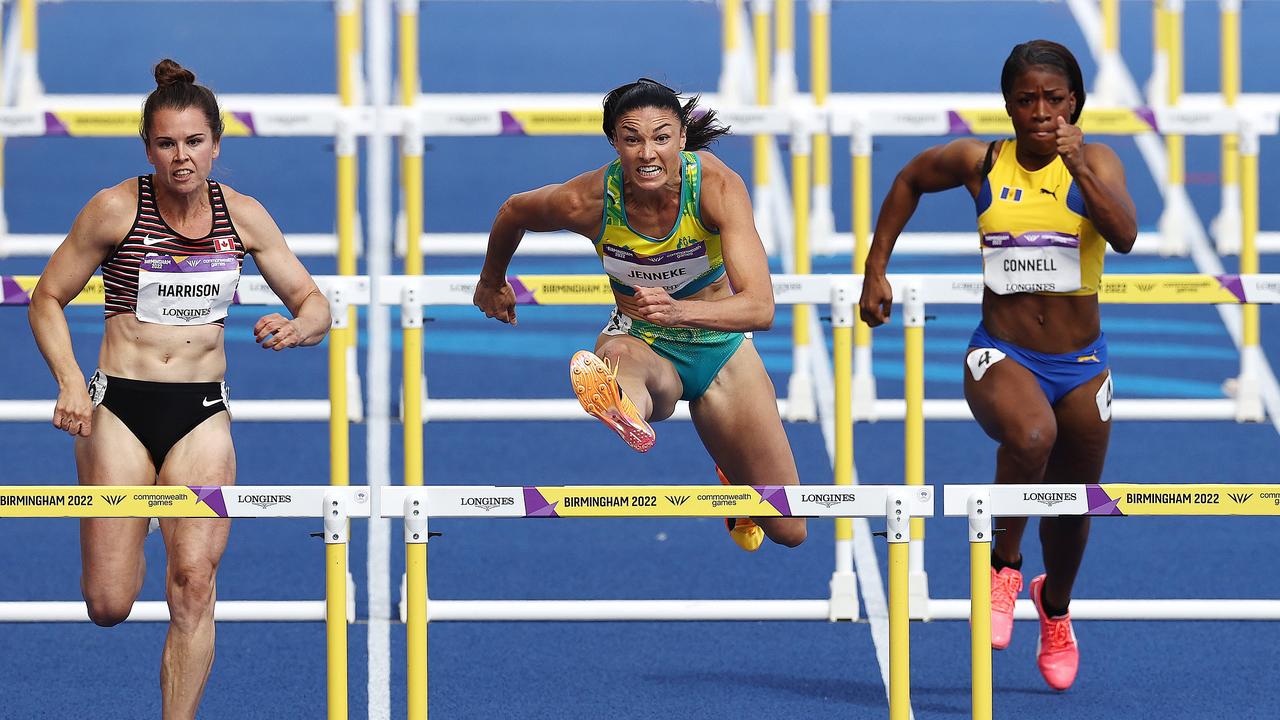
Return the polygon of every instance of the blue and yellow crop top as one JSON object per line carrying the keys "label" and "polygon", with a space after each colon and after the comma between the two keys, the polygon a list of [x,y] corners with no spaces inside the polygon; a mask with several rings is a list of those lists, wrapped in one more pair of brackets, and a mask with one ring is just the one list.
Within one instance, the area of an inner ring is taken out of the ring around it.
{"label": "blue and yellow crop top", "polygon": [[674,299],[688,297],[717,280],[725,273],[720,234],[705,228],[700,217],[701,163],[694,152],[681,152],[681,180],[680,213],[671,231],[664,238],[652,238],[632,229],[627,220],[623,192],[623,174],[620,161],[616,160],[606,168],[603,226],[595,247],[614,290],[625,295],[634,295],[634,287],[663,287]]}
{"label": "blue and yellow crop top", "polygon": [[1023,168],[1016,159],[1016,140],[1005,140],[976,200],[977,220],[983,256],[983,273],[986,286],[999,295],[1026,292],[1041,294],[1089,295],[1098,293],[1106,244],[1089,219],[1083,196],[1060,157],[1055,157],[1047,166],[1034,171]]}

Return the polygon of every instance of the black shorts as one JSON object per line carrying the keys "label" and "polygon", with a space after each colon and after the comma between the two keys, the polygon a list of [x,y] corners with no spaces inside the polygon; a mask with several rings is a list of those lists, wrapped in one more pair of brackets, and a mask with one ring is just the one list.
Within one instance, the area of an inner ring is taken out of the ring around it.
{"label": "black shorts", "polygon": [[220,412],[230,412],[225,382],[172,383],[145,381],[107,376],[99,370],[95,372],[89,383],[89,393],[95,407],[100,404],[122,421],[148,451],[157,472],[162,468],[165,457],[175,444],[205,420]]}

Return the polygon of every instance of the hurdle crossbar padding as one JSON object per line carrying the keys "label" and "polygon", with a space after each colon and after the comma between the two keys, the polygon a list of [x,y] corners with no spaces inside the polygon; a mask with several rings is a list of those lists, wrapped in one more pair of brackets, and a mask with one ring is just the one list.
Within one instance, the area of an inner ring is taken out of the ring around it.
{"label": "hurdle crossbar padding", "polygon": [[[878,485],[841,486],[833,485],[752,486],[748,485],[685,486],[678,485],[608,486],[387,486],[380,491],[381,517],[396,518],[405,517],[407,501],[419,500],[428,517],[485,518],[656,517],[886,517],[890,495],[902,492],[902,486]],[[905,511],[914,517],[928,517],[933,515],[933,487],[918,485],[905,494]]]}
{"label": "hurdle crossbar padding", "polygon": [[947,485],[944,489],[944,515],[949,516],[969,516],[969,500],[975,496],[986,499],[986,511],[991,517],[1086,516],[1280,516],[1280,484],[1138,484],[1103,483],[1099,484],[991,485]]}
{"label": "hurdle crossbar padding", "polygon": [[539,600],[441,600],[432,598],[428,604],[428,617],[431,622],[452,621],[717,621],[829,621],[831,601],[802,599],[786,600]]}
{"label": "hurdle crossbar padding", "polygon": [[66,517],[85,518],[248,518],[325,517],[327,513],[326,500],[337,499],[344,503],[347,515],[351,517],[370,517],[370,492],[367,486],[185,486],[154,485],[142,486],[13,486],[0,486],[0,518]]}
{"label": "hurdle crossbar padding", "polygon": [[[260,601],[240,600],[218,600],[214,607],[214,620],[222,622],[321,622],[325,620],[326,604],[324,600]],[[86,605],[80,601],[48,601],[44,602],[0,602],[0,623],[49,622],[89,622]],[[133,603],[128,622],[168,622],[170,618],[167,603],[160,601],[141,601]]]}
{"label": "hurdle crossbar padding", "polygon": [[[1280,601],[1259,599],[1090,599],[1072,598],[1070,605],[1072,620],[1103,620],[1136,621],[1162,620],[1207,621],[1280,620]],[[931,599],[927,601],[928,620],[969,620],[970,602],[966,599]],[[1016,602],[1014,616],[1016,620],[1035,620],[1038,616],[1031,600],[1023,599]]]}
{"label": "hurdle crossbar padding", "polygon": [[[326,399],[232,400],[229,407],[235,422],[317,422],[329,420],[330,402]],[[55,400],[0,400],[0,422],[50,422],[53,416]]]}

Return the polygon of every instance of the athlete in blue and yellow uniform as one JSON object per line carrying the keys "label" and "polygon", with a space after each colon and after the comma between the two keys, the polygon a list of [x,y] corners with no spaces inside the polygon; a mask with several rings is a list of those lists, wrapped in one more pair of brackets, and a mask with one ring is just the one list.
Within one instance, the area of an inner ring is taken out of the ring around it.
{"label": "athlete in blue and yellow uniform", "polygon": [[[923,194],[963,186],[975,197],[985,285],[981,322],[972,336],[965,361],[964,393],[977,422],[997,443],[996,483],[1094,483],[1100,479],[1109,440],[1112,386],[1097,297],[1106,245],[1127,254],[1136,240],[1136,217],[1119,157],[1106,145],[1086,144],[1076,124],[1086,98],[1079,65],[1066,47],[1039,39],[1015,47],[1004,65],[1000,85],[1016,137],[987,144],[969,137],[924,151],[902,168],[883,204],[867,261],[861,304],[861,317],[874,327],[888,320],[893,295],[885,274],[893,246]],[[1044,517],[1039,524],[1046,573],[1030,581],[1030,595],[1040,615],[1039,669],[1051,688],[1067,689],[1076,676],[1080,654],[1067,609],[1088,536],[1087,517]],[[1010,641],[1014,603],[1022,586],[1020,546],[1026,518],[1000,518],[992,559],[992,638],[998,650]]]}
{"label": "athlete in blue and yellow uniform", "polygon": [[[766,256],[755,226],[744,181],[704,147],[728,131],[717,123],[714,112],[695,112],[697,97],[682,103],[674,90],[645,79],[613,89],[604,100],[604,133],[619,156],[613,162],[569,181],[514,195],[503,204],[494,223],[474,302],[488,316],[515,325],[515,295],[505,276],[511,259],[525,231],[570,230],[591,239],[611,281],[617,306],[591,352],[581,350],[570,362],[570,382],[585,411],[606,423],[637,451],[646,452],[657,439],[649,423],[670,417],[678,400],[687,400],[698,434],[724,477],[741,484],[797,484],[799,475],[777,410],[775,390],[747,333],[770,328],[775,309]],[[792,517],[729,521],[735,543],[754,551],[765,535],[781,545],[796,546],[806,538],[805,520]]]}

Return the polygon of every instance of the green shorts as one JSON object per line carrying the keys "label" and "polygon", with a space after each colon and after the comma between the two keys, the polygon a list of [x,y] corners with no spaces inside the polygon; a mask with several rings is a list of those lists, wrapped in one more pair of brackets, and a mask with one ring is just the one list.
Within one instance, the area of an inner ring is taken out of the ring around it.
{"label": "green shorts", "polygon": [[695,328],[672,328],[660,326],[627,316],[615,308],[609,322],[602,331],[605,335],[629,335],[645,341],[656,353],[673,364],[682,382],[683,388],[682,400],[692,401],[702,396],[725,364],[734,354],[746,336],[742,333],[728,332]]}

